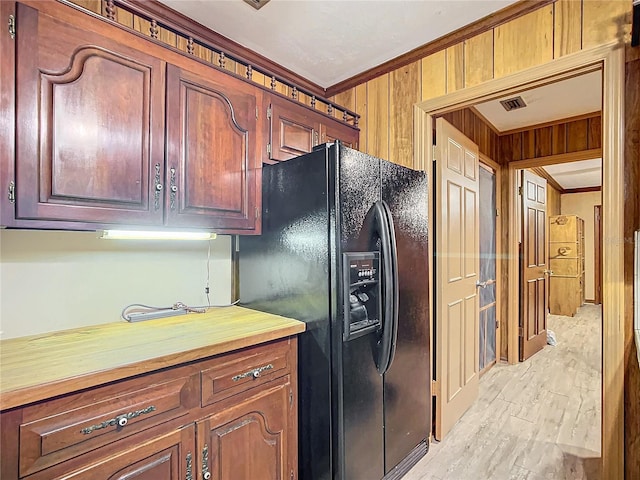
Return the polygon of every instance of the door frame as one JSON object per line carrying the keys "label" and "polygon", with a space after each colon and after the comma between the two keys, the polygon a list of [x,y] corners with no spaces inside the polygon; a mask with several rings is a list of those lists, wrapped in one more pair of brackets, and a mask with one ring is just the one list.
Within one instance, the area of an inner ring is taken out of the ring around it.
{"label": "door frame", "polygon": [[602,303],[602,238],[603,233],[602,230],[602,205],[594,205],[594,241],[595,273],[595,277],[594,282],[595,286],[594,291],[594,304],[598,305]]}
{"label": "door frame", "polygon": [[[624,472],[624,214],[624,175],[624,76],[625,68],[624,45],[614,42],[574,53],[526,70],[422,102],[414,105],[414,167],[432,172],[434,117],[482,102],[601,69],[603,76],[602,129],[603,178],[602,187],[603,227],[603,282],[602,365],[601,472],[604,478],[623,478]],[[518,281],[510,281],[508,285],[508,317],[507,321],[508,359],[510,363],[518,363],[518,336],[517,326],[519,306]],[[508,278],[517,279],[519,270],[518,247],[518,224],[510,220],[506,250],[508,257]],[[517,170],[523,166],[509,164],[507,168],[509,219],[517,219]],[[433,300],[433,292],[429,291],[429,298]]]}
{"label": "door frame", "polygon": [[[496,359],[494,365],[501,361],[502,323],[502,287],[502,262],[499,255],[503,252],[502,237],[502,221],[501,217],[502,213],[501,205],[502,199],[502,187],[501,183],[502,175],[502,169],[501,165],[487,155],[480,153],[479,156],[480,164],[480,168],[492,170],[495,176],[495,190],[496,212],[495,233],[496,237],[495,242],[496,264],[496,320],[497,324],[496,335]],[[491,368],[487,367],[479,373],[481,376]]]}

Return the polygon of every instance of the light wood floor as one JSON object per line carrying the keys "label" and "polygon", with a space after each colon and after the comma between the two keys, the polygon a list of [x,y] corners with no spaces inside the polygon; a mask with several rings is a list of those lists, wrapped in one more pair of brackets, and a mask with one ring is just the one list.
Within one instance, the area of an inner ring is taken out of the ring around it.
{"label": "light wood floor", "polygon": [[575,317],[549,316],[548,328],[557,334],[557,346],[547,346],[528,360],[516,365],[497,364],[480,379],[480,397],[441,442],[433,442],[428,454],[405,476],[403,480],[480,480],[599,479],[599,459],[601,448],[601,306],[584,305]]}

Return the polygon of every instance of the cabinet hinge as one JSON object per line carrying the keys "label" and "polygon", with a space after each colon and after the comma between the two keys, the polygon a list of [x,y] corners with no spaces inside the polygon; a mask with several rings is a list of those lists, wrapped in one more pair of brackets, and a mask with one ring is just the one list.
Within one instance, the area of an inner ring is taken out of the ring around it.
{"label": "cabinet hinge", "polygon": [[12,179],[12,181],[10,181],[8,189],[8,199],[10,203],[15,203],[15,183]]}
{"label": "cabinet hinge", "polygon": [[272,110],[271,106],[267,108],[267,119],[271,119],[272,115]]}
{"label": "cabinet hinge", "polygon": [[294,407],[293,406],[294,395],[292,390],[290,388],[289,396],[289,400],[290,408]]}
{"label": "cabinet hinge", "polygon": [[290,473],[290,480],[294,480],[295,478],[293,470],[291,470]]}
{"label": "cabinet hinge", "polygon": [[11,39],[15,39],[16,29],[16,24],[14,15],[9,15],[8,22],[8,31]]}
{"label": "cabinet hinge", "polygon": [[260,211],[259,213],[259,208],[257,207],[255,207],[255,219],[258,219],[259,217]]}
{"label": "cabinet hinge", "polygon": [[271,143],[268,143],[266,147],[267,154],[270,156],[272,151],[271,147]]}
{"label": "cabinet hinge", "polygon": [[260,118],[259,117],[259,109],[257,105],[255,109],[256,115],[256,119]]}

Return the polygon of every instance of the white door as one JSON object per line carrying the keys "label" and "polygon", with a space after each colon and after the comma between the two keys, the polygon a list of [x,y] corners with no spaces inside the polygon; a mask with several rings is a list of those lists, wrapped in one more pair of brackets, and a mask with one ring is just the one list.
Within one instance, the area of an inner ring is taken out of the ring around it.
{"label": "white door", "polygon": [[445,120],[438,117],[436,121],[437,137],[435,155],[436,162],[435,223],[436,245],[436,277],[435,282],[436,312],[434,325],[436,342],[436,390],[436,414],[435,435],[438,440],[442,439],[478,396],[479,374],[479,301],[476,283],[479,279],[479,221],[478,201],[479,179],[479,154],[477,146]]}

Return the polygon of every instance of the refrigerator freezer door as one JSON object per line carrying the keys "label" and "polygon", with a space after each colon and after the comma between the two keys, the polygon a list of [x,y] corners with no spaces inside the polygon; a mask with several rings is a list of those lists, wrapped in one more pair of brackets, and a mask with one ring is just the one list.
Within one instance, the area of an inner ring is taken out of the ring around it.
{"label": "refrigerator freezer door", "polygon": [[[378,480],[384,476],[383,389],[382,378],[376,370],[375,356],[378,333],[374,332],[344,343],[340,336],[334,335],[334,348],[342,350],[333,357],[341,359],[339,365],[334,366],[335,373],[339,368],[337,397],[341,407],[338,417],[338,467],[334,473],[334,480]],[[366,216],[371,206],[380,199],[380,160],[350,149],[343,149],[336,145],[331,150],[339,150],[334,189],[330,193],[335,196],[337,209],[336,226],[340,243],[337,253],[380,250],[379,245],[370,246],[368,236],[360,236]],[[338,321],[342,318],[342,311],[332,317]],[[340,262],[343,255],[336,255]],[[343,304],[342,297],[339,304]]]}
{"label": "refrigerator freezer door", "polygon": [[399,315],[395,357],[384,377],[385,466],[385,473],[391,471],[419,444],[428,438],[431,428],[430,355],[428,285],[428,187],[426,175],[382,160],[381,164],[382,196],[389,206],[394,220],[397,247],[399,294]]}

